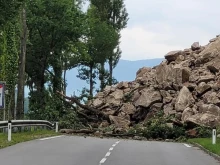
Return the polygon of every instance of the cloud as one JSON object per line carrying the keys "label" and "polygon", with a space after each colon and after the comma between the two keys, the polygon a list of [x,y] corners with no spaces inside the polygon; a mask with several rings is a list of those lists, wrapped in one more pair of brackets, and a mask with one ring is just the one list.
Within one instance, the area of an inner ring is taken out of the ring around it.
{"label": "cloud", "polygon": [[128,27],[121,32],[122,36],[121,41],[122,59],[133,60],[137,60],[151,58],[163,58],[166,53],[173,50],[179,49],[183,49],[189,47],[193,42],[198,41],[203,45],[207,44],[210,39],[215,37],[219,33],[220,21],[220,17],[217,17],[220,13],[218,6],[220,6],[220,0],[209,0],[211,1],[203,0],[187,0],[183,1],[171,0],[125,0],[126,7],[129,14],[129,18]]}
{"label": "cloud", "polygon": [[168,51],[176,49],[180,49],[182,48],[178,46],[174,46],[167,44],[166,43],[166,42],[171,36],[165,34],[161,34],[152,32],[145,30],[142,26],[138,27],[128,28],[122,31],[121,48],[123,52],[122,55],[122,59],[131,60],[137,60],[146,59],[159,58],[163,57]]}

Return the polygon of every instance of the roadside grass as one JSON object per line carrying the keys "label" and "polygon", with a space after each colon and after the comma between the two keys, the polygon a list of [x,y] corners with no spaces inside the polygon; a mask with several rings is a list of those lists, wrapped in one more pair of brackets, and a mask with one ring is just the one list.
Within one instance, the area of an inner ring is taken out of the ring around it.
{"label": "roadside grass", "polygon": [[205,148],[206,149],[213,153],[218,154],[216,155],[220,155],[220,138],[217,138],[216,144],[214,146],[212,143],[212,139],[210,138],[197,138],[195,139],[189,139],[188,142],[191,143],[195,143],[199,144]]}
{"label": "roadside grass", "polygon": [[31,140],[43,138],[53,136],[59,135],[59,133],[57,133],[53,130],[36,130],[38,131],[22,132],[16,133],[12,133],[12,138],[11,142],[8,142],[8,140],[7,133],[0,133],[0,149],[3,148],[14,145],[18,143],[29,141]]}

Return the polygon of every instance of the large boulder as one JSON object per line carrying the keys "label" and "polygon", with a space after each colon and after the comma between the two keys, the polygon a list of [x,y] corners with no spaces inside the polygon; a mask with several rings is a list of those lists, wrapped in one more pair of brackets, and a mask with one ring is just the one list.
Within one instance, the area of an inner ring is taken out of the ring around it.
{"label": "large boulder", "polygon": [[191,93],[187,87],[185,86],[184,85],[180,92],[177,98],[175,105],[175,109],[178,113],[178,111],[182,112],[189,106],[193,105],[193,104],[195,101]]}
{"label": "large boulder", "polygon": [[207,45],[203,51],[201,52],[196,60],[196,63],[200,65],[202,64],[206,64],[212,61],[215,62],[213,61],[218,61],[213,59],[219,59],[220,42],[220,38],[218,37],[215,41]]}
{"label": "large boulder", "polygon": [[209,91],[208,93],[207,91],[207,93],[203,95],[203,99],[204,103],[209,104],[214,104],[220,106],[220,100],[216,92]]}
{"label": "large boulder", "polygon": [[95,98],[97,99],[93,100],[92,105],[95,107],[99,107],[105,104],[105,102],[103,98]]}
{"label": "large boulder", "polygon": [[213,104],[201,104],[199,107],[199,112],[202,113],[208,113],[216,116],[220,116],[220,108],[217,106]]}
{"label": "large boulder", "polygon": [[130,121],[121,117],[115,116],[110,115],[109,118],[112,124],[113,124],[118,128],[128,129],[130,124]]}
{"label": "large boulder", "polygon": [[171,102],[173,98],[168,91],[162,90],[160,91],[162,98],[163,96],[163,103],[166,104]]}
{"label": "large boulder", "polygon": [[207,46],[200,54],[200,56],[207,56],[207,58],[209,54],[209,59],[211,59],[209,60],[214,59],[212,58],[218,56],[220,48],[220,39],[218,36],[215,41],[207,45]]}
{"label": "large boulder", "polygon": [[205,93],[210,90],[211,90],[211,86],[205,83],[206,82],[201,82],[196,88],[196,90],[199,96],[203,95]]}
{"label": "large boulder", "polygon": [[120,82],[117,86],[118,89],[125,89],[129,87],[128,82]]}
{"label": "large boulder", "polygon": [[146,88],[140,91],[140,97],[136,100],[134,104],[135,104],[136,107],[141,106],[147,108],[154,104],[155,103],[161,102],[162,100],[162,98],[159,91],[157,91],[152,88]]}
{"label": "large boulder", "polygon": [[119,106],[122,102],[122,100],[124,96],[123,90],[121,90],[117,89],[116,91],[110,94],[105,98],[105,102],[112,105]]}
{"label": "large boulder", "polygon": [[156,68],[156,79],[159,84],[168,83],[173,83],[181,85],[184,83],[189,81],[190,74],[190,70],[187,68],[180,65],[170,66],[172,65],[167,65],[163,63]]}
{"label": "large boulder", "polygon": [[165,59],[169,62],[175,61],[178,57],[178,56],[182,54],[182,51],[180,50],[176,50],[178,51],[172,51],[168,53],[165,55]]}
{"label": "large boulder", "polygon": [[147,85],[155,84],[154,78],[155,76],[155,69],[148,68],[144,67],[145,68],[141,68],[137,73],[137,75],[135,81],[142,85],[144,85],[149,84]]}
{"label": "large boulder", "polygon": [[136,110],[135,106],[131,103],[124,103],[120,110],[121,111],[129,115],[133,114],[137,111]]}
{"label": "large boulder", "polygon": [[181,119],[184,123],[190,116],[194,115],[194,112],[192,108],[187,107],[183,112],[182,115]]}
{"label": "large boulder", "polygon": [[176,114],[176,110],[175,112],[173,105],[170,103],[165,105],[164,105],[163,109],[165,116],[175,115]]}
{"label": "large boulder", "polygon": [[211,81],[214,81],[215,80],[215,76],[213,75],[207,75],[205,76],[200,76],[198,82],[198,83],[203,82],[207,83]]}
{"label": "large boulder", "polygon": [[199,42],[194,42],[191,46],[191,48],[193,51],[201,49],[200,48]]}
{"label": "large boulder", "polygon": [[185,123],[189,125],[198,125],[207,127],[210,126],[208,127],[220,126],[220,117],[218,116],[216,116],[212,114],[206,113],[198,113],[196,114],[191,116],[186,119]]}
{"label": "large boulder", "polygon": [[143,77],[144,74],[151,71],[151,68],[147,67],[143,67],[139,69],[136,73],[136,78]]}

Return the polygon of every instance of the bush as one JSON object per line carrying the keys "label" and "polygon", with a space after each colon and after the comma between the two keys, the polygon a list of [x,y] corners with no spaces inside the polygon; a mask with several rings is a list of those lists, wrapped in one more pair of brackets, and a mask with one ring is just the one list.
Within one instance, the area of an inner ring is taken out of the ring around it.
{"label": "bush", "polygon": [[80,129],[84,127],[82,123],[79,119],[77,114],[75,113],[77,112],[71,111],[70,112],[66,114],[60,119],[59,126],[62,130],[63,128],[68,129],[73,129],[77,130]]}
{"label": "bush", "polygon": [[160,112],[157,114],[152,118],[145,123],[144,124],[145,129],[143,131],[143,136],[147,138],[151,138],[156,139],[158,138],[163,139],[176,139],[182,136],[185,136],[185,129],[182,127],[175,126],[171,127],[167,125],[168,119],[164,117],[163,113],[161,112]]}
{"label": "bush", "polygon": [[212,129],[205,127],[200,126],[200,127],[195,128],[198,133],[198,137],[201,138],[208,138],[212,136]]}

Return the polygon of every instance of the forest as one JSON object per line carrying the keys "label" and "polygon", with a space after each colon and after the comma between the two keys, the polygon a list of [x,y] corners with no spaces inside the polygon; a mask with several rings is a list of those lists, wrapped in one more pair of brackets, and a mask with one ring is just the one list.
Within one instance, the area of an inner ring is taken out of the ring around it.
{"label": "forest", "polygon": [[[89,89],[79,89],[82,93],[78,96],[71,96],[76,102],[83,105],[88,101],[94,97],[94,93],[103,90],[106,85],[112,85],[118,82],[113,76],[113,72],[121,56],[120,41],[120,33],[122,29],[126,28],[128,20],[128,14],[123,0],[23,0],[0,0],[0,81],[5,81],[8,94],[5,95],[6,103],[5,112],[6,110],[5,120],[33,119],[55,121],[62,121],[65,126],[69,124],[80,125],[87,116],[78,112],[78,104],[72,104],[65,99],[66,95],[66,72],[71,69],[78,68],[78,77],[89,84]],[[29,104],[29,110],[25,115],[24,110],[24,88],[28,86],[29,92],[28,96]],[[3,110],[0,110],[0,120],[4,119]],[[94,87],[98,81],[100,85],[99,88]]]}

